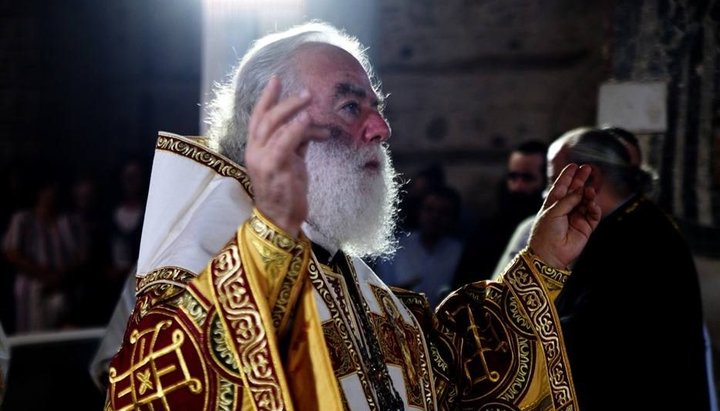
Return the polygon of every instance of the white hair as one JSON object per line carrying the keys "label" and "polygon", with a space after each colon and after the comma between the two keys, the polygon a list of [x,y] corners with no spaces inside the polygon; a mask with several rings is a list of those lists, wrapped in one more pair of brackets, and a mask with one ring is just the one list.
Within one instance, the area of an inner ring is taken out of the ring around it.
{"label": "white hair", "polygon": [[380,96],[380,83],[375,77],[364,46],[354,37],[326,23],[316,20],[296,26],[284,31],[270,34],[256,40],[234,70],[231,79],[226,83],[216,85],[214,98],[207,107],[208,134],[210,147],[240,164],[244,163],[244,151],[249,120],[255,104],[272,75],[276,75],[283,83],[283,95],[287,95],[300,89],[293,63],[293,58],[301,45],[308,43],[321,43],[333,45],[344,50],[353,56],[363,67],[372,83],[373,88]]}

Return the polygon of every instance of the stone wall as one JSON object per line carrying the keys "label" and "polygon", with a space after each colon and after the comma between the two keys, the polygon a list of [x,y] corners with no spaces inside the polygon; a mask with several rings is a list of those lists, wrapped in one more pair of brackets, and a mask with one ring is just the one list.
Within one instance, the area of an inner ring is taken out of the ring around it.
{"label": "stone wall", "polygon": [[453,2],[389,0],[380,3],[374,54],[385,89],[389,94],[387,114],[393,126],[391,143],[397,167],[409,177],[419,169],[433,162],[441,162],[453,184],[462,192],[467,206],[484,216],[492,212],[496,184],[502,177],[508,152],[511,147],[527,139],[551,140],[560,133],[577,126],[594,124],[598,85],[607,78],[609,71],[607,43],[612,9],[607,1],[578,2],[557,0],[540,2],[526,1],[457,1]]}
{"label": "stone wall", "polygon": [[[718,236],[720,185],[718,114],[718,0],[702,2],[659,0],[637,2],[550,0],[477,1],[373,0],[358,13],[339,2],[308,1],[308,16],[352,20],[352,14],[359,14],[361,22],[377,21],[374,28],[349,28],[367,38],[379,74],[389,95],[387,113],[395,132],[391,143],[396,164],[407,177],[434,161],[444,166],[453,184],[462,192],[467,207],[487,216],[494,206],[494,188],[502,176],[508,149],[526,139],[537,138],[549,141],[564,130],[596,122],[598,85],[607,80],[668,80],[669,133],[642,137],[650,159],[658,168],[663,182],[661,198],[665,206],[684,221],[702,249],[720,250],[701,239]],[[0,113],[0,160],[6,165],[62,159],[73,164],[87,163],[101,166],[126,152],[151,153],[156,130],[164,129],[192,135],[199,131],[202,27],[200,2],[192,0],[158,0],[150,2],[105,2],[74,0],[70,3],[32,0],[3,3],[0,7]],[[327,11],[332,4],[338,8],[334,14]]]}

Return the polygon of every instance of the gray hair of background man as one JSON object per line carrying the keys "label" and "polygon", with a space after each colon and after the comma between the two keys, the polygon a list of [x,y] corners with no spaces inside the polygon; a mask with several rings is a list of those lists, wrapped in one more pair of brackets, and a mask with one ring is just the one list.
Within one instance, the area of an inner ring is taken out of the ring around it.
{"label": "gray hair of background man", "polygon": [[[617,128],[578,128],[568,131],[552,144],[559,144],[569,148],[567,161],[582,164],[590,164],[600,169],[603,173],[604,177],[619,195],[626,196],[636,193],[650,194],[654,191],[656,176],[648,166],[639,165],[632,159],[627,147],[628,141],[618,136]],[[622,131],[631,134],[627,129]]]}
{"label": "gray hair of background man", "polygon": [[300,91],[292,58],[301,46],[306,43],[323,43],[333,45],[346,51],[354,57],[366,71],[375,92],[381,97],[380,82],[375,76],[364,46],[354,37],[326,23],[318,21],[312,21],[294,27],[286,31],[270,34],[255,41],[234,70],[230,81],[216,86],[214,100],[209,104],[207,122],[209,126],[208,135],[211,147],[238,163],[244,163],[244,152],[249,120],[255,104],[272,75],[278,75],[283,85],[283,97]]}

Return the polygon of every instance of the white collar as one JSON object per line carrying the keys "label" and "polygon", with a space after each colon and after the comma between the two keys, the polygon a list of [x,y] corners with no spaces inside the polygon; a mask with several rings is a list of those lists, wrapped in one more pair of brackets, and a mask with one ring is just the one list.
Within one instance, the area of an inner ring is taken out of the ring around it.
{"label": "white collar", "polygon": [[208,149],[200,140],[165,132],[159,132],[152,169],[136,275],[142,277],[161,267],[179,267],[196,274],[202,271],[213,256],[218,253],[245,220],[249,217],[252,210],[252,200],[249,194],[250,183],[244,168],[225,157]]}

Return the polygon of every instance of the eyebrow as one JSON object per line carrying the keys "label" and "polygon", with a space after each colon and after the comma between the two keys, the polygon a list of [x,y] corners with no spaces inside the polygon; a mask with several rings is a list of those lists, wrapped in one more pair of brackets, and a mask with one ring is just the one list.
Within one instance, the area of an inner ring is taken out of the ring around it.
{"label": "eyebrow", "polygon": [[[348,95],[352,95],[360,99],[365,99],[368,95],[366,91],[362,88],[356,85],[346,82],[341,83],[337,83],[335,86],[335,91],[334,100],[336,101]],[[381,105],[382,101],[374,95],[371,99],[371,103],[375,108]]]}

